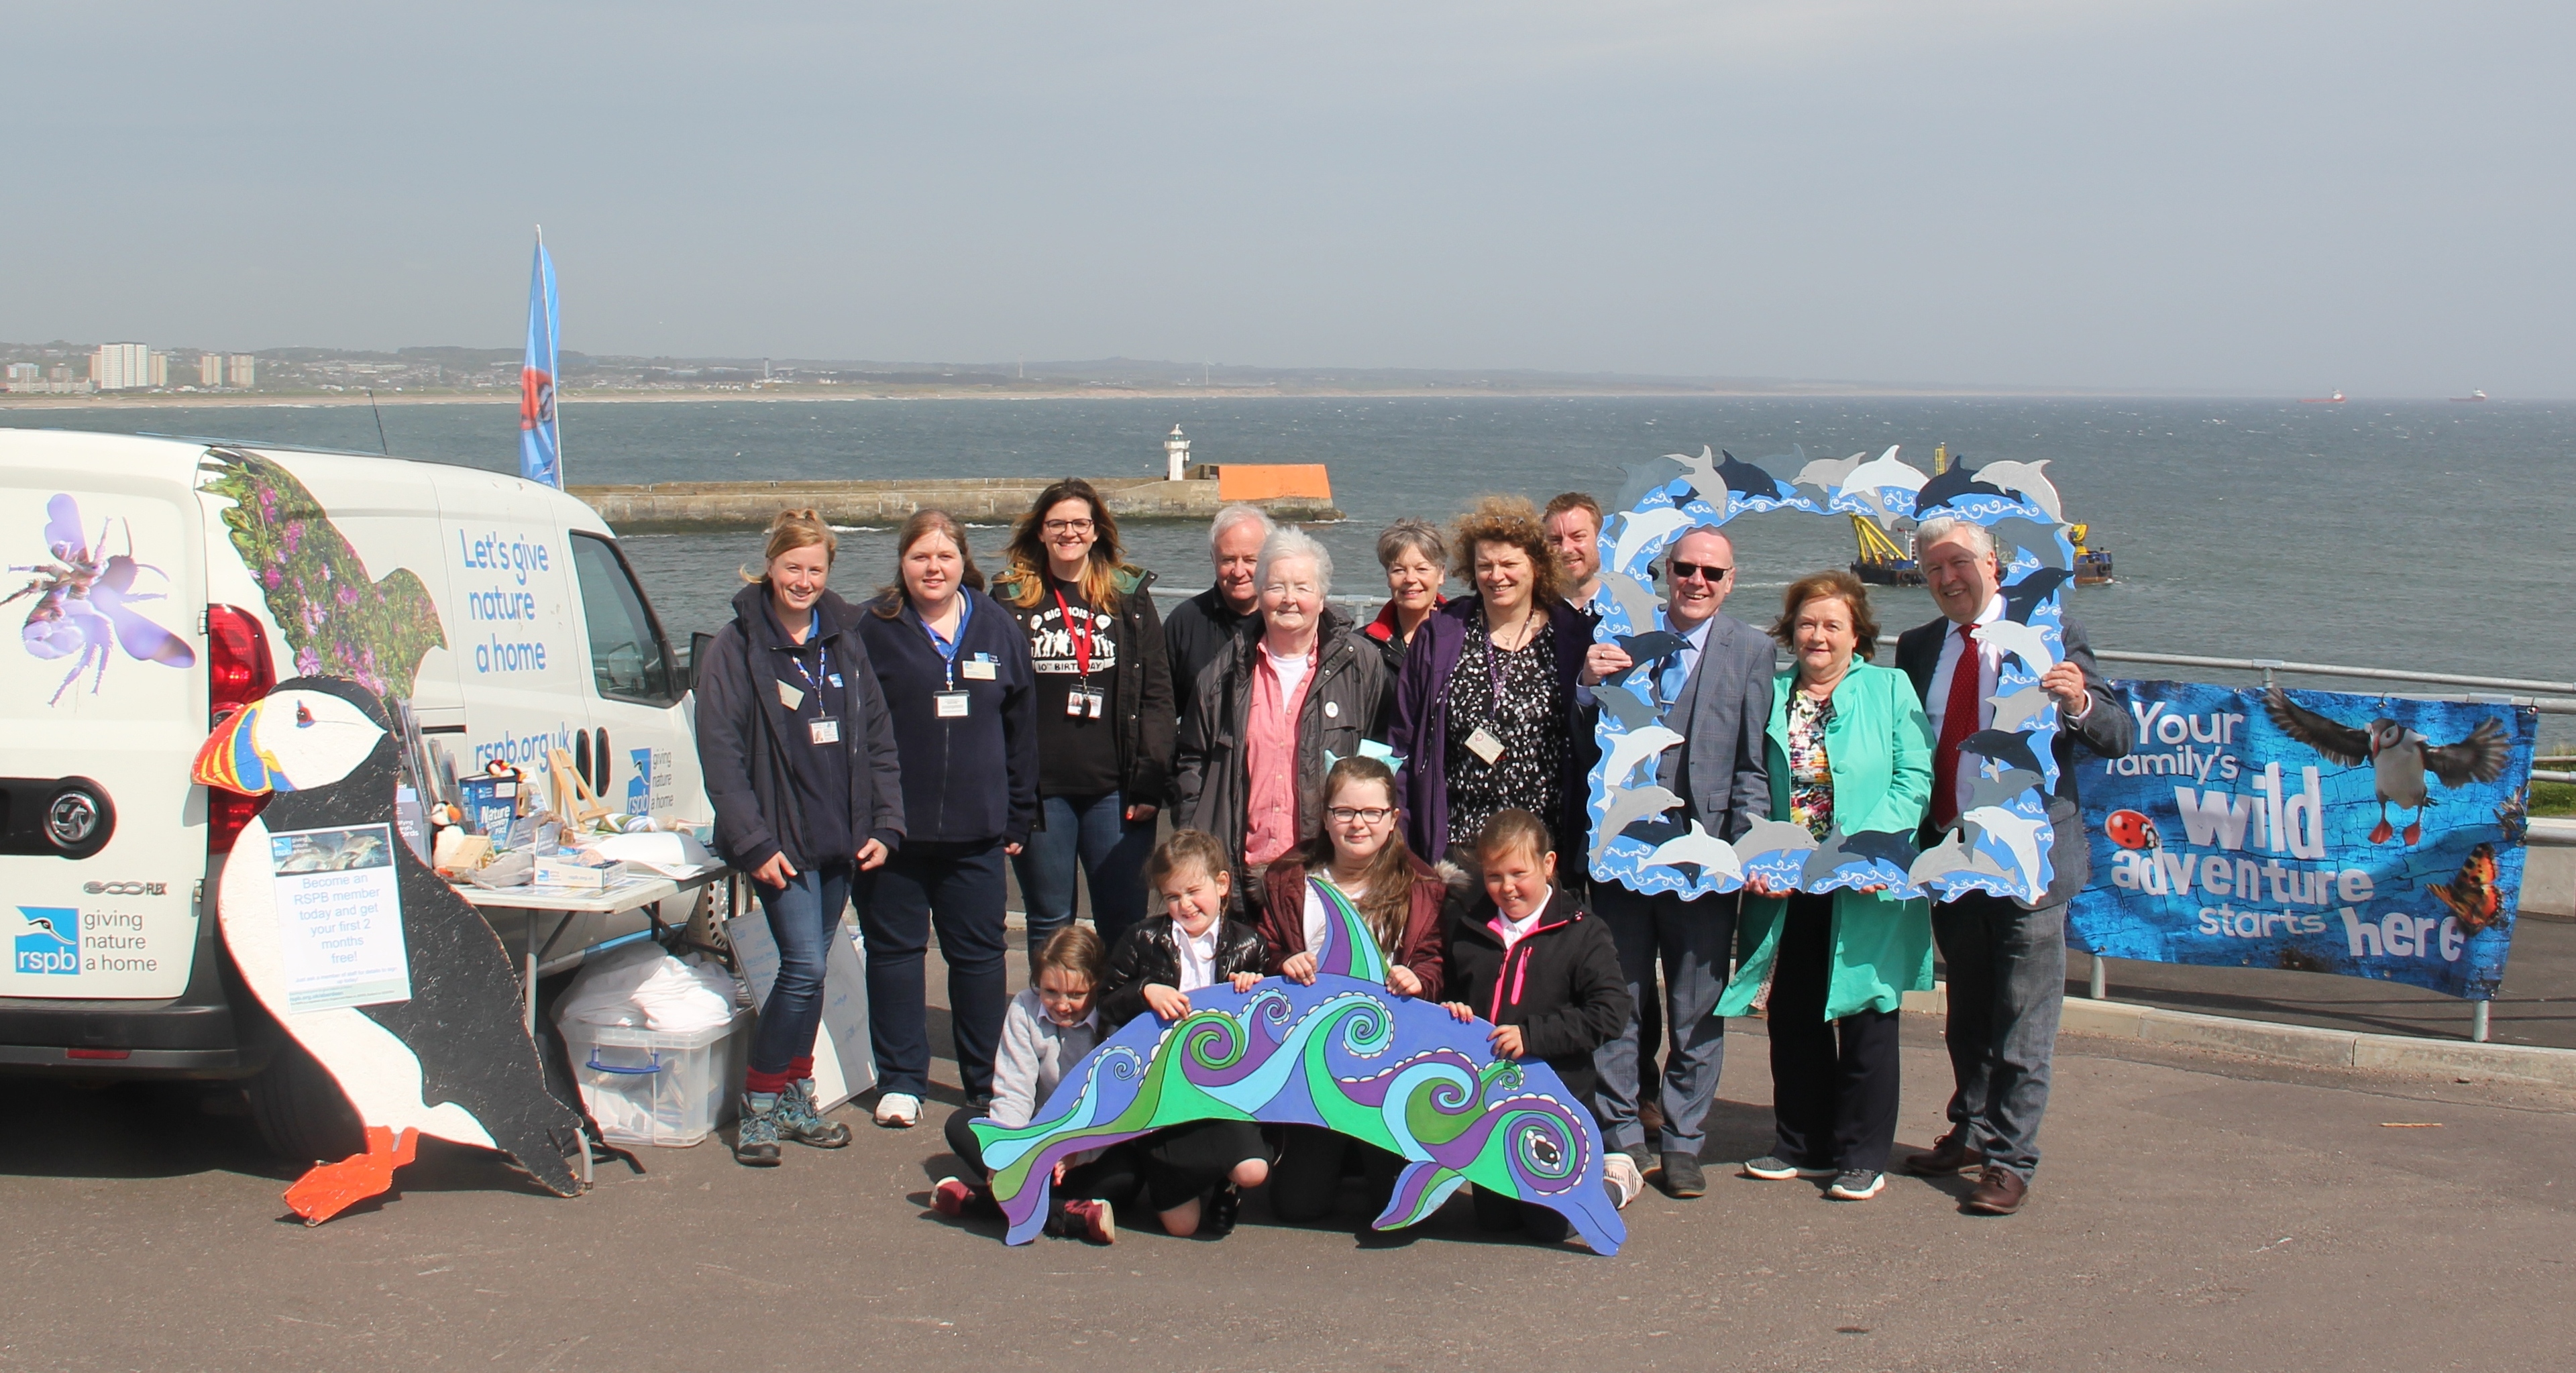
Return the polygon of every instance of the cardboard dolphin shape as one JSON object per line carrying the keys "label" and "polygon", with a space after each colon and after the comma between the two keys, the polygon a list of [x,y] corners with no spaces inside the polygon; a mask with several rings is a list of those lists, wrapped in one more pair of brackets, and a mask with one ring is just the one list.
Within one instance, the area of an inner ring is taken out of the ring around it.
{"label": "cardboard dolphin shape", "polygon": [[1993,699],[1993,724],[1965,750],[1978,803],[1974,815],[1928,854],[1916,854],[1909,835],[1831,832],[1821,840],[1785,823],[1759,823],[1733,843],[1735,862],[1711,861],[1707,841],[1681,842],[1687,833],[1669,807],[1646,761],[1663,758],[1676,731],[1653,702],[1618,682],[1597,687],[1599,761],[1590,773],[1590,874],[1646,893],[1677,892],[1690,897],[1739,890],[1748,876],[1811,893],[1882,885],[1898,896],[1948,898],[1969,890],[2029,899],[2046,890],[2052,877],[2045,797],[2055,782],[2056,707],[2037,682],[2062,656],[2060,597],[2074,553],[2043,463],[2002,462],[1929,476],[1904,463],[1892,445],[1876,456],[1810,461],[1799,448],[1780,460],[1795,469],[1792,479],[1710,450],[1634,464],[1603,563],[1598,643],[1658,642],[1669,626],[1647,574],[1671,544],[1694,529],[1721,527],[1737,514],[1789,508],[1869,517],[1887,528],[1940,513],[1981,525],[1996,533],[2007,616],[1982,632],[2006,651]]}
{"label": "cardboard dolphin shape", "polygon": [[1240,994],[1221,984],[1191,993],[1192,1013],[1167,1026],[1150,1013],[1136,1017],[1071,1069],[1029,1125],[1013,1129],[982,1118],[972,1122],[1014,1245],[1034,1239],[1048,1214],[1053,1167],[1073,1155],[1188,1122],[1214,1119],[1316,1125],[1379,1146],[1406,1160],[1376,1229],[1397,1229],[1423,1220],[1465,1184],[1558,1211],[1596,1253],[1614,1254],[1625,1239],[1624,1225],[1603,1183],[1603,1146],[1589,1112],[1542,1060],[1498,1060],[1487,1046],[1492,1026],[1480,1019],[1460,1023],[1435,1003],[1394,995],[1383,985],[1388,966],[1358,912],[1330,883],[1315,882],[1328,916],[1312,987],[1273,977]]}

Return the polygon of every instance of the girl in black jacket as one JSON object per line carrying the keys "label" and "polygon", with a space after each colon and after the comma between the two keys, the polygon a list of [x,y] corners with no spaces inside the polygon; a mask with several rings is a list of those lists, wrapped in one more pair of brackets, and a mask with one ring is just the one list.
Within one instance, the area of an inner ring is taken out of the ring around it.
{"label": "girl in black jacket", "polygon": [[[1593,1051],[1623,1030],[1632,1004],[1608,926],[1548,880],[1556,865],[1544,822],[1527,811],[1507,807],[1486,823],[1475,846],[1487,898],[1451,929],[1445,968],[1450,1013],[1460,1022],[1483,1018],[1494,1024],[1488,1040],[1497,1058],[1543,1060],[1571,1094],[1589,1110],[1597,1083]],[[1494,1228],[1527,1227],[1544,1238],[1562,1238],[1566,1227],[1558,1212],[1478,1190],[1474,1200],[1479,1221]],[[1605,1179],[1616,1205],[1623,1207],[1643,1189],[1644,1179],[1625,1152],[1606,1150]]]}
{"label": "girl in black jacket", "polygon": [[903,841],[905,822],[893,725],[859,630],[860,614],[827,588],[837,537],[812,510],[782,512],[770,525],[764,570],[733,598],[737,618],[714,637],[696,681],[698,747],[705,786],[716,813],[715,848],[732,867],[752,875],[781,963],[751,1046],[735,1157],[749,1166],[775,1166],[782,1138],[835,1149],[850,1142],[846,1127],[820,1118],[811,1081],[813,1044],[820,1021],[828,942],[839,936],[854,873],[878,868]]}
{"label": "girl in black jacket", "polygon": [[[1221,845],[1204,831],[1179,830],[1151,857],[1147,877],[1166,902],[1169,920],[1147,918],[1128,930],[1114,951],[1100,1001],[1104,1026],[1121,1027],[1143,1012],[1174,1022],[1192,1013],[1189,992],[1223,984],[1244,992],[1261,980],[1265,948],[1253,929],[1227,917],[1231,866]],[[1275,1156],[1258,1127],[1250,1122],[1210,1120],[1181,1125],[1147,1135],[1136,1142],[1148,1202],[1169,1234],[1186,1238],[1204,1226],[1216,1237],[1231,1232],[1240,1209],[1240,1189],[1266,1183]]]}
{"label": "girl in black jacket", "polygon": [[1032,676],[1025,641],[1008,610],[986,596],[961,525],[944,511],[923,508],[898,531],[898,578],[868,605],[860,630],[896,726],[907,824],[906,844],[882,867],[858,877],[857,894],[866,944],[870,1031],[881,1087],[878,1123],[899,1126],[917,1120],[930,1066],[922,965],[934,923],[946,967],[959,1071],[970,1106],[979,1110],[991,1096],[994,1059],[1007,1005],[1005,859],[1020,852],[1035,819],[1038,762]]}

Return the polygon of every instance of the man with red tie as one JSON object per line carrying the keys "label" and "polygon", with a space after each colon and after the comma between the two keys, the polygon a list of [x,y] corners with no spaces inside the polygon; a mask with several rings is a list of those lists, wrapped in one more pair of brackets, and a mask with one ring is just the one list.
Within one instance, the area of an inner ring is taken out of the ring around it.
{"label": "man with red tie", "polygon": [[[1929,1150],[1907,1158],[1908,1171],[1937,1176],[1980,1168],[1979,1181],[1963,1204],[1972,1212],[2007,1216],[2020,1209],[2038,1161],[2037,1136],[2045,1105],[2065,979],[2064,906],[2089,878],[2089,849],[2081,825],[2071,747],[2078,738],[2098,757],[2126,756],[2135,741],[2135,721],[2101,679],[2084,630],[2067,616],[2060,621],[2063,657],[2039,682],[2058,708],[2057,787],[2045,806],[2053,830],[2052,883],[2036,903],[1971,892],[1932,906],[1934,934],[1947,968],[1947,1044],[1957,1086],[1948,1108],[1950,1130]],[[1979,775],[1976,755],[1961,756],[1960,743],[1990,726],[2002,651],[1976,633],[2007,614],[1991,530],[1966,520],[1934,516],[1916,530],[1916,558],[1942,617],[1899,636],[1896,660],[1921,695],[1936,736],[1934,789],[1923,840],[1927,847],[1955,824]]]}

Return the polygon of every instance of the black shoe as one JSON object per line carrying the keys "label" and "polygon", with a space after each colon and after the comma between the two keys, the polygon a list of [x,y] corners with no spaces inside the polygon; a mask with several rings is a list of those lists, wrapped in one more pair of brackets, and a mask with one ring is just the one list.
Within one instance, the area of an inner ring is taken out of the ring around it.
{"label": "black shoe", "polygon": [[1667,1194],[1680,1200],[1702,1197],[1706,1192],[1706,1183],[1701,1163],[1695,1155],[1679,1151],[1666,1151],[1661,1158],[1660,1185]]}
{"label": "black shoe", "polygon": [[1237,1225],[1242,1202],[1241,1189],[1229,1182],[1215,1189],[1206,1205],[1201,1229],[1212,1238],[1222,1238],[1232,1233]]}

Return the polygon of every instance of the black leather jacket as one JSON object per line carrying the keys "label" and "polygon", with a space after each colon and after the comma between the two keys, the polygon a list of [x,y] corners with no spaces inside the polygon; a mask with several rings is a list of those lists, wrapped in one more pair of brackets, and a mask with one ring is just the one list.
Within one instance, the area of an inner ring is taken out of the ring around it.
{"label": "black leather jacket", "polygon": [[[1139,1015],[1151,1013],[1142,991],[1150,983],[1177,987],[1181,965],[1174,924],[1167,916],[1151,914],[1127,931],[1112,953],[1099,1004],[1104,1024],[1121,1028]],[[1214,974],[1219,982],[1238,972],[1263,973],[1266,949],[1253,927],[1226,917],[1218,930]]]}

